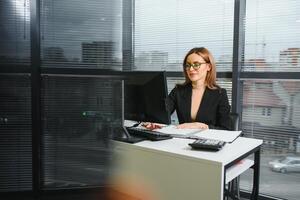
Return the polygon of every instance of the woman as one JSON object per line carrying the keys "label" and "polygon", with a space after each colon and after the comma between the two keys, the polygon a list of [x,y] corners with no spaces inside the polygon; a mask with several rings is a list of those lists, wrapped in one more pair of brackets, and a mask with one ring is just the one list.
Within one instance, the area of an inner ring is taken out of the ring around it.
{"label": "woman", "polygon": [[230,110],[227,94],[225,89],[219,87],[216,83],[216,66],[212,55],[204,46],[199,48],[194,48],[189,51],[185,57],[183,63],[183,70],[185,78],[185,83],[176,85],[167,98],[167,108],[171,115],[176,110],[179,122],[178,128],[195,128],[206,129],[210,128],[217,129],[230,129],[230,120],[229,116]]}

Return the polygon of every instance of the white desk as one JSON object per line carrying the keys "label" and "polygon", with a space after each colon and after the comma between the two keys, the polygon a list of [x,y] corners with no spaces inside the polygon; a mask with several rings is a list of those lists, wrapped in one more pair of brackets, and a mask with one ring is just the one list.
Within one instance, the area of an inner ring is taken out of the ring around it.
{"label": "white desk", "polygon": [[[192,200],[220,200],[224,199],[224,192],[225,184],[235,177],[242,173],[252,165],[254,172],[252,198],[257,199],[259,184],[259,165],[261,140],[240,137],[230,144],[226,144],[219,152],[212,152],[192,150],[188,144],[194,140],[174,138],[169,140],[159,141],[145,141],[134,144],[115,142],[116,163],[114,165],[116,168],[113,176],[124,180],[128,183],[133,183],[144,186],[144,190],[151,194],[155,200],[181,200],[185,199]],[[254,153],[255,155],[254,162],[243,161],[242,167],[235,167],[235,163]]]}

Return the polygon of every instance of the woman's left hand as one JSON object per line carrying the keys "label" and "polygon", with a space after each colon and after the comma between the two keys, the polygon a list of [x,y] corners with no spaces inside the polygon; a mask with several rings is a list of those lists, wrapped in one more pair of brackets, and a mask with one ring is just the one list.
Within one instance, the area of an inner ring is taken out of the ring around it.
{"label": "woman's left hand", "polygon": [[177,128],[182,129],[207,129],[209,128],[207,124],[198,122],[193,122],[191,123],[185,123],[177,125]]}

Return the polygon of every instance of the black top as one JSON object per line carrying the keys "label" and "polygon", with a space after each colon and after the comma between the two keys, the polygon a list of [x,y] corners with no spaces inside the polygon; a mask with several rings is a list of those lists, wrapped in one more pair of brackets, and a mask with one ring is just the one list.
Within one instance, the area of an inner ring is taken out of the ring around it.
{"label": "black top", "polygon": [[[210,89],[206,87],[202,99],[199,109],[196,116],[195,122],[199,122],[207,124],[209,128],[216,129],[221,129],[230,130],[230,119],[229,115],[230,111],[230,106],[229,104],[226,90],[222,88]],[[194,122],[191,118],[191,109],[192,87],[191,83],[186,85],[179,85],[174,88],[169,95],[166,102],[167,108],[171,115],[176,109],[178,119],[180,124],[185,123]]]}

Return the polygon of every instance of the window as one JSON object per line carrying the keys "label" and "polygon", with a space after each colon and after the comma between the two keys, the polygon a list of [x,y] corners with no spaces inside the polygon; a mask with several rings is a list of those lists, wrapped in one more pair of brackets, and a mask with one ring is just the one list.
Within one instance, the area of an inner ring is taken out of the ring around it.
{"label": "window", "polygon": [[[271,108],[262,108],[262,115],[265,116],[270,116],[271,114]],[[284,115],[284,114],[285,113],[281,114]]]}
{"label": "window", "polygon": [[[299,104],[300,92],[300,79],[295,77],[287,80],[282,72],[289,73],[289,77],[292,77],[294,73],[300,71],[299,56],[300,58],[300,34],[299,23],[300,15],[298,11],[300,8],[300,1],[289,0],[284,2],[273,0],[254,0],[246,2],[245,37],[245,51],[243,57],[244,61],[242,68],[241,76],[246,77],[241,79],[243,98],[241,102],[242,106],[242,126],[244,134],[249,137],[259,138],[264,140],[261,157],[260,186],[260,193],[281,198],[294,200],[299,199],[300,192],[296,189],[299,184],[300,178],[296,173],[292,175],[285,173],[286,169],[272,171],[270,161],[275,161],[281,158],[289,156],[294,157],[300,153],[299,144],[299,138],[300,128],[299,124],[300,116],[300,108]],[[241,180],[241,188],[246,189],[250,189],[252,181],[246,173]],[[254,72],[263,72],[263,76],[259,77]],[[279,185],[289,185],[289,187],[282,187],[278,188]]]}
{"label": "window", "polygon": [[122,28],[122,4],[117,0],[108,0],[102,1],[92,0],[88,2],[77,0],[67,0],[63,1],[47,0],[41,0],[41,58],[43,67],[71,67],[109,69],[115,69],[120,70],[122,62]]}
{"label": "window", "polygon": [[30,5],[29,0],[2,0],[0,3],[0,22],[1,26],[0,37],[0,64],[11,65],[29,65],[30,63],[30,9]]}
{"label": "window", "polygon": [[182,62],[184,57],[188,50],[194,47],[205,46],[211,51],[215,58],[217,63],[217,71],[231,71],[232,64],[233,32],[233,16],[234,0],[201,1],[193,0],[166,0],[162,1],[158,0],[149,1],[145,0],[135,0],[134,43],[134,66],[132,70],[155,70],[178,71],[182,71]]}
{"label": "window", "polygon": [[[26,0],[1,0],[0,5],[0,124],[0,192],[11,194],[16,198],[23,199],[24,191],[28,196],[40,199],[43,194],[42,190],[55,190],[69,188],[76,190],[84,188],[101,187],[106,180],[110,161],[110,146],[107,142],[116,127],[120,127],[121,120],[120,81],[103,78],[108,76],[95,77],[94,72],[101,74],[106,69],[121,69],[122,63],[122,7],[123,1],[115,0],[98,1],[64,0],[65,1],[45,0],[30,1]],[[81,68],[78,73],[74,78],[75,68]],[[40,59],[35,59],[37,55],[41,55]],[[86,68],[93,68],[93,73]]]}
{"label": "window", "polygon": [[268,71],[277,72],[300,72],[300,43],[299,36],[300,32],[299,25],[300,21],[299,6],[299,2],[294,0],[288,0],[284,2],[273,0],[264,1],[262,0],[256,0],[252,1],[247,1],[246,6],[245,46],[244,64],[243,71],[257,71],[264,72]]}
{"label": "window", "polygon": [[[85,70],[90,68],[102,70],[120,70],[122,66],[122,1],[114,0],[107,0],[103,1],[93,0],[87,2],[78,0],[57,1],[53,0],[40,0],[41,28],[40,32],[41,40],[41,67],[48,68],[57,68],[54,75],[42,74],[42,110],[43,126],[42,166],[43,170],[42,183],[45,189],[52,189],[99,186],[104,186],[108,174],[110,155],[108,140],[115,128],[120,125],[121,120],[119,115],[121,108],[119,99],[120,89],[114,81],[98,77]],[[81,74],[77,76],[72,75],[74,68],[78,68],[87,75],[85,76]],[[59,68],[67,68],[68,77]]]}
{"label": "window", "polygon": [[0,192],[8,192],[27,191],[32,189],[32,158],[31,113],[31,101],[30,80],[30,75],[0,75],[0,153]]}
{"label": "window", "polygon": [[42,113],[43,117],[43,134],[44,132],[42,151],[43,167],[44,171],[43,182],[45,189],[49,189],[75,187],[102,186],[106,183],[110,166],[111,154],[109,140],[121,125],[121,98],[119,94],[121,93],[121,81],[115,80],[110,80],[109,78],[85,77],[43,76],[43,90],[42,97],[43,109]]}

